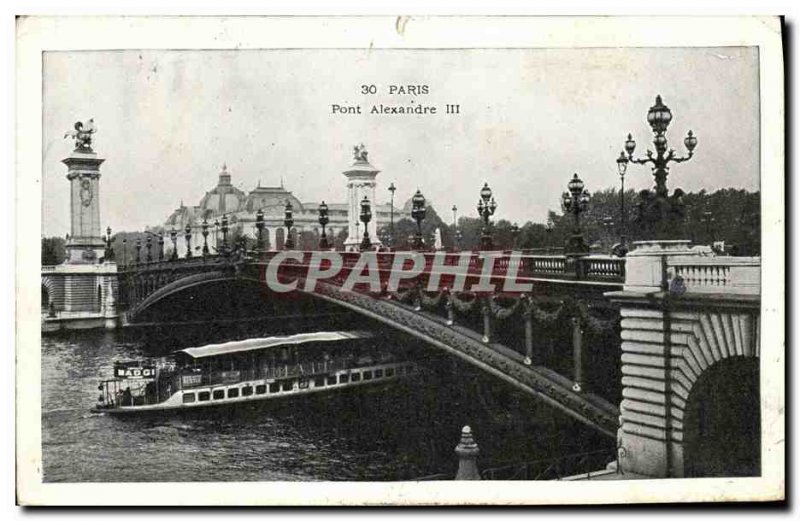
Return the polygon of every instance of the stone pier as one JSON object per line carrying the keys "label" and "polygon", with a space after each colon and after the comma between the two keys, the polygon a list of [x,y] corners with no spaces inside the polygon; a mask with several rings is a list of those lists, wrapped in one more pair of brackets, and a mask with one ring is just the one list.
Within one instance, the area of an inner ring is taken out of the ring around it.
{"label": "stone pier", "polygon": [[607,293],[607,297],[621,306],[621,326],[622,400],[620,406],[619,449],[622,474],[629,473],[652,477],[673,477],[719,475],[758,475],[759,428],[758,419],[758,364],[760,337],[760,258],[703,256],[689,248],[688,241],[649,241],[634,244],[635,248],[627,258],[624,290]]}

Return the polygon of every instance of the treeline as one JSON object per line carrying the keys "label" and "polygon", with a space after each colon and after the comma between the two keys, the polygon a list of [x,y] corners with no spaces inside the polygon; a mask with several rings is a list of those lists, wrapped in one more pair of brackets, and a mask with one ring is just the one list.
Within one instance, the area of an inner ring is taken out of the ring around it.
{"label": "treeline", "polygon": [[[683,198],[685,211],[684,227],[676,234],[691,240],[693,244],[709,244],[724,240],[726,251],[734,255],[760,256],[760,193],[728,188],[709,193],[705,191],[686,193]],[[581,225],[585,238],[595,252],[606,253],[624,236],[630,241],[649,239],[642,235],[636,223],[636,209],[640,195],[631,189],[625,192],[625,213],[622,219],[619,189],[607,189],[593,193],[587,211],[581,215]],[[542,223],[529,221],[521,225],[515,238],[512,222],[499,218],[492,222],[492,235],[495,247],[503,249],[517,248],[555,253],[561,249],[572,231],[572,216],[559,211],[549,210],[547,222]],[[456,243],[452,224],[445,223],[433,207],[429,207],[421,230],[427,246],[434,247],[436,229],[440,229],[441,241],[444,248],[477,249],[480,243],[481,221],[476,217],[461,217],[457,220],[460,240]],[[117,262],[131,262],[136,256],[136,239],[141,241],[141,258],[145,259],[147,232],[120,232],[111,236]],[[417,226],[410,218],[399,216],[394,224],[393,247],[399,250],[410,248]],[[42,265],[60,264],[65,258],[65,240],[60,237],[42,238]],[[293,232],[296,248],[306,250],[318,248],[319,234],[307,231]],[[338,249],[342,249],[347,232],[343,231],[328,239]],[[387,244],[392,235],[389,225],[377,230],[380,240]],[[165,235],[165,258],[171,253],[172,244],[168,231]],[[232,228],[229,238],[230,245],[242,234],[238,228]],[[153,259],[157,258],[158,245],[157,238],[151,236]],[[195,240],[192,245],[193,254],[201,254],[202,242]],[[215,229],[210,227],[208,242],[213,254]],[[255,247],[255,237],[245,237],[248,247]],[[149,231],[156,234],[164,231],[162,227],[153,227]],[[265,249],[271,245],[265,240]]]}

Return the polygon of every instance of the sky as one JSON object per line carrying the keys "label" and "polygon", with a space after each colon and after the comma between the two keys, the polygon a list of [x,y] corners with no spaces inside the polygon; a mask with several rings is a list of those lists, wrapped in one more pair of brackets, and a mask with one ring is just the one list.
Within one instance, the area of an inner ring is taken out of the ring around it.
{"label": "sky", "polygon": [[[573,173],[578,173],[590,191],[620,186],[615,162],[629,131],[637,141],[637,156],[653,145],[645,114],[659,93],[674,115],[668,133],[669,145],[684,154],[683,138],[691,128],[699,139],[693,160],[672,166],[667,185],[690,191],[730,187],[759,190],[759,119],[758,58],[756,48],[705,48],[390,50],[90,51],[49,51],[44,53],[43,154],[43,236],[63,236],[69,232],[69,185],[62,160],[75,148],[63,135],[77,120],[95,119],[94,149],[105,161],[101,167],[100,200],[101,221],[116,231],[133,231],[162,223],[179,204],[195,205],[214,185],[224,162],[235,185],[248,192],[257,185],[284,185],[302,201],[346,202],[344,170],[352,163],[352,145],[364,142],[371,162],[378,170],[378,203],[389,202],[388,184],[395,183],[398,208],[419,188],[446,221],[451,218],[450,207],[457,205],[459,215],[478,216],[475,206],[484,181],[492,187],[498,206],[495,217],[518,222],[545,221],[548,209],[559,209],[560,196]],[[438,107],[437,115],[367,115],[372,104],[408,105],[414,103]],[[642,189],[653,186],[649,167],[630,165],[625,188]],[[388,94],[390,85],[428,85],[428,95]],[[332,105],[362,105],[362,115],[332,114]],[[460,115],[444,115],[444,104],[459,104]],[[377,95],[361,95],[361,85],[376,85]]]}

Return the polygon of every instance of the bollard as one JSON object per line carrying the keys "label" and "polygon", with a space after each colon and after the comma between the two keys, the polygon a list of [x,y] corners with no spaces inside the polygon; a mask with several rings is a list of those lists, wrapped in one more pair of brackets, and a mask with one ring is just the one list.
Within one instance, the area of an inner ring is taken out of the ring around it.
{"label": "bollard", "polygon": [[463,427],[459,444],[456,446],[455,451],[459,459],[459,464],[455,480],[481,480],[476,461],[479,452],[479,448],[472,435],[471,429],[468,425]]}

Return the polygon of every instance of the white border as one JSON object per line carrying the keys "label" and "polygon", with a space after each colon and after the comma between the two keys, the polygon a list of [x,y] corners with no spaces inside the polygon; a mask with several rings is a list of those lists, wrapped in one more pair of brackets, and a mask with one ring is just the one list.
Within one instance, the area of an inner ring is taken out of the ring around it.
{"label": "white border", "polygon": [[[153,504],[217,505],[240,504],[452,504],[456,503],[545,504],[727,500],[763,500],[784,496],[784,294],[783,69],[779,22],[774,18],[557,18],[413,17],[401,35],[395,29],[395,17],[326,18],[324,26],[319,18],[121,18],[75,17],[25,19],[17,24],[17,310],[17,499],[24,504],[76,505]],[[41,51],[54,49],[193,48],[392,48],[694,46],[758,45],[760,50],[762,207],[762,267],[762,478],[598,482],[362,483],[257,483],[41,484],[40,324],[39,319],[39,240],[32,240],[41,230]]]}

